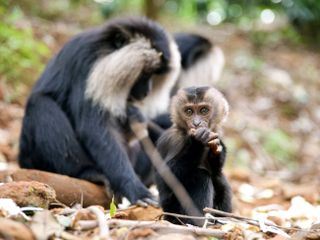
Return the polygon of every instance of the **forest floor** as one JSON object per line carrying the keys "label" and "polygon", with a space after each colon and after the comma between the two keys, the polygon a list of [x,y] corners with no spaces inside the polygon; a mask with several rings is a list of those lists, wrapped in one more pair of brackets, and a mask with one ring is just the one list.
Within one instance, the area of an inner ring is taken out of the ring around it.
{"label": "forest floor", "polygon": [[[289,43],[281,37],[271,38],[268,33],[253,33],[242,31],[231,26],[225,26],[211,32],[214,40],[224,51],[226,58],[226,65],[221,79],[216,86],[223,91],[231,105],[230,116],[226,124],[224,133],[228,150],[228,160],[226,172],[233,189],[234,215],[257,219],[254,223],[242,218],[228,218],[221,220],[219,229],[229,232],[228,239],[286,239],[286,233],[297,239],[320,239],[320,227],[314,223],[320,223],[320,103],[319,92],[320,60],[319,53],[302,46]],[[17,169],[16,161],[17,157],[18,141],[23,115],[23,106],[26,96],[15,103],[8,103],[1,99],[1,93],[5,89],[0,89],[0,170]],[[194,233],[181,236],[171,234],[163,238],[152,228],[145,227],[143,230],[119,223],[116,234],[112,236],[116,239],[193,239]],[[50,49],[55,53],[71,34],[78,30],[70,31],[67,25],[56,24],[49,26],[43,26],[38,29],[38,38],[44,38],[46,34],[50,35]],[[154,220],[146,215],[154,216],[152,207],[141,211],[133,220]],[[60,227],[53,223],[51,228],[61,229],[64,213],[50,212],[59,216]],[[279,227],[270,228],[267,219],[274,223]],[[63,239],[77,239],[65,233]],[[40,218],[50,219],[44,211]],[[97,228],[92,228],[90,234],[97,234]],[[296,229],[307,229],[306,233]],[[45,28],[50,28],[49,34]],[[313,226],[314,230],[309,230]]]}

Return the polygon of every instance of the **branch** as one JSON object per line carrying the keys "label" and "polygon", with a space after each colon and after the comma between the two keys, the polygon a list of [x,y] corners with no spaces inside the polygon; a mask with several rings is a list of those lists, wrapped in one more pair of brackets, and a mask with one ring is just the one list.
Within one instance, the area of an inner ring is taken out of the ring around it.
{"label": "branch", "polygon": [[69,206],[73,205],[76,203],[81,203],[83,198],[83,205],[84,207],[92,205],[101,205],[105,207],[108,207],[111,201],[112,196],[109,196],[106,192],[105,188],[103,187],[84,180],[73,178],[63,175],[36,170],[26,169],[19,169],[12,171],[0,171],[0,182],[21,181],[35,181],[44,183],[52,187],[56,192],[57,200]]}
{"label": "branch", "polygon": [[97,219],[99,228],[99,232],[100,238],[109,238],[109,229],[107,225],[105,225],[105,221],[106,219],[104,215],[104,212],[96,206],[92,206],[88,207],[88,210],[94,214],[95,214]]}
{"label": "branch", "polygon": [[219,210],[211,208],[204,208],[203,211],[207,213],[213,214],[217,216],[221,216],[225,217],[234,218],[239,220],[250,221],[255,221],[255,220],[248,218],[237,215],[227,212],[226,212]]}
{"label": "branch", "polygon": [[[186,226],[183,226],[169,223],[168,221],[137,221],[129,220],[115,219],[111,219],[106,222],[110,228],[117,228],[126,227],[131,229],[136,228],[149,228],[162,233],[172,233],[172,232],[176,233],[191,234],[199,236],[209,236],[219,238],[223,238],[227,232],[220,230],[203,228],[190,225]],[[89,230],[98,227],[98,220],[80,220],[77,224],[81,230]],[[195,217],[198,218],[205,218],[203,217]]]}
{"label": "branch", "polygon": [[[245,217],[237,215],[219,210],[211,208],[204,208],[203,211],[207,213],[214,214],[215,216],[219,216],[231,218],[239,220],[244,221],[249,224],[260,227],[260,224],[258,220]],[[295,228],[293,227],[291,228],[279,226],[274,223],[270,221],[264,221],[264,224],[267,226],[274,227],[285,230],[290,231],[295,230],[301,231],[301,229],[299,228]]]}
{"label": "branch", "polygon": [[138,221],[124,220],[112,219],[107,222],[110,228],[120,227],[137,228],[145,227],[150,228],[156,231],[160,231],[163,233],[168,233],[172,232],[176,233],[191,234],[199,236],[209,236],[219,238],[223,238],[226,234],[226,232],[224,231],[214,229],[210,229],[202,228],[194,226],[183,226],[172,224],[166,221]]}
{"label": "branch", "polygon": [[163,212],[162,215],[172,216],[178,218],[191,219],[204,220],[208,219],[204,216],[192,216],[180,214],[175,213]]}

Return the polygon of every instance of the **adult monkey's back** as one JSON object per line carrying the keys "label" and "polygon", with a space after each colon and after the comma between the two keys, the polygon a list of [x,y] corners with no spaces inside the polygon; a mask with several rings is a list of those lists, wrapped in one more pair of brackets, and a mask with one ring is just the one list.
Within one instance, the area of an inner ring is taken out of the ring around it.
{"label": "adult monkey's back", "polygon": [[57,55],[48,64],[45,70],[34,87],[27,103],[20,141],[19,163],[22,168],[31,168],[49,171],[97,182],[109,182],[113,191],[119,196],[126,196],[133,204],[139,200],[147,200],[151,197],[149,192],[136,175],[130,163],[126,146],[132,134],[127,118],[136,118],[140,121],[144,121],[144,115],[148,118],[154,116],[167,109],[170,90],[175,83],[179,70],[180,57],[174,42],[168,34],[157,24],[146,19],[139,18],[114,20],[102,27],[88,31],[78,35],[65,45]]}

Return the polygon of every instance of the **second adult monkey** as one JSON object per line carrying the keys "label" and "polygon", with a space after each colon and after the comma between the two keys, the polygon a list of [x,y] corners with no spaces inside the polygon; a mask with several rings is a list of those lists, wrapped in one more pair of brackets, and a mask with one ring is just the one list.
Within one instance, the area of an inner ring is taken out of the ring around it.
{"label": "second adult monkey", "polygon": [[[174,97],[171,108],[171,116],[173,124],[160,138],[157,147],[162,157],[172,172],[185,188],[199,211],[202,212],[202,208],[209,207],[229,212],[231,211],[231,191],[228,183],[222,171],[226,155],[226,149],[221,139],[217,133],[222,123],[227,117],[229,107],[227,101],[220,92],[213,88],[207,87],[191,87],[180,90]],[[174,213],[187,214],[185,209],[161,177],[157,173],[156,180],[160,198],[160,204],[165,212],[172,212]],[[167,217],[166,219],[176,223],[180,223],[174,217]]]}
{"label": "second adult monkey", "polygon": [[[181,57],[181,66],[182,68],[177,81],[174,87],[171,91],[172,95],[176,94],[178,89],[194,86],[208,86],[213,87],[221,77],[222,71],[224,67],[225,61],[224,53],[220,47],[212,42],[211,39],[202,35],[194,33],[175,33],[174,38],[179,50]],[[168,129],[172,124],[168,112],[158,115],[153,120],[156,124],[165,129]]]}

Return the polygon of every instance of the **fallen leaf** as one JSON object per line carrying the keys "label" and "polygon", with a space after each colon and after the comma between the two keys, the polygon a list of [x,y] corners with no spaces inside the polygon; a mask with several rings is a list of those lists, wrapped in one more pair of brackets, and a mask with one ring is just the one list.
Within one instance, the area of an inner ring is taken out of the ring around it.
{"label": "fallen leaf", "polygon": [[36,212],[36,213],[33,218],[30,227],[32,231],[36,237],[37,240],[47,240],[47,239],[55,234],[59,235],[64,229],[64,227],[60,225],[48,209],[40,212]]}
{"label": "fallen leaf", "polygon": [[34,240],[35,238],[34,236],[28,227],[21,223],[10,219],[1,218],[0,221],[0,238],[3,239],[25,240]]}
{"label": "fallen leaf", "polygon": [[132,240],[138,239],[140,238],[144,238],[156,235],[156,234],[152,229],[148,228],[144,228],[138,229],[140,228],[136,229],[135,229],[129,232],[127,238],[125,239]]}
{"label": "fallen leaf", "polygon": [[[121,216],[120,214],[123,213],[127,215],[128,216],[127,219],[130,220],[158,220],[162,213],[162,210],[159,208],[154,207],[149,205],[149,206],[146,207],[134,206],[124,210],[118,210],[117,215]],[[121,215],[123,216],[121,217],[125,216],[126,215]]]}

